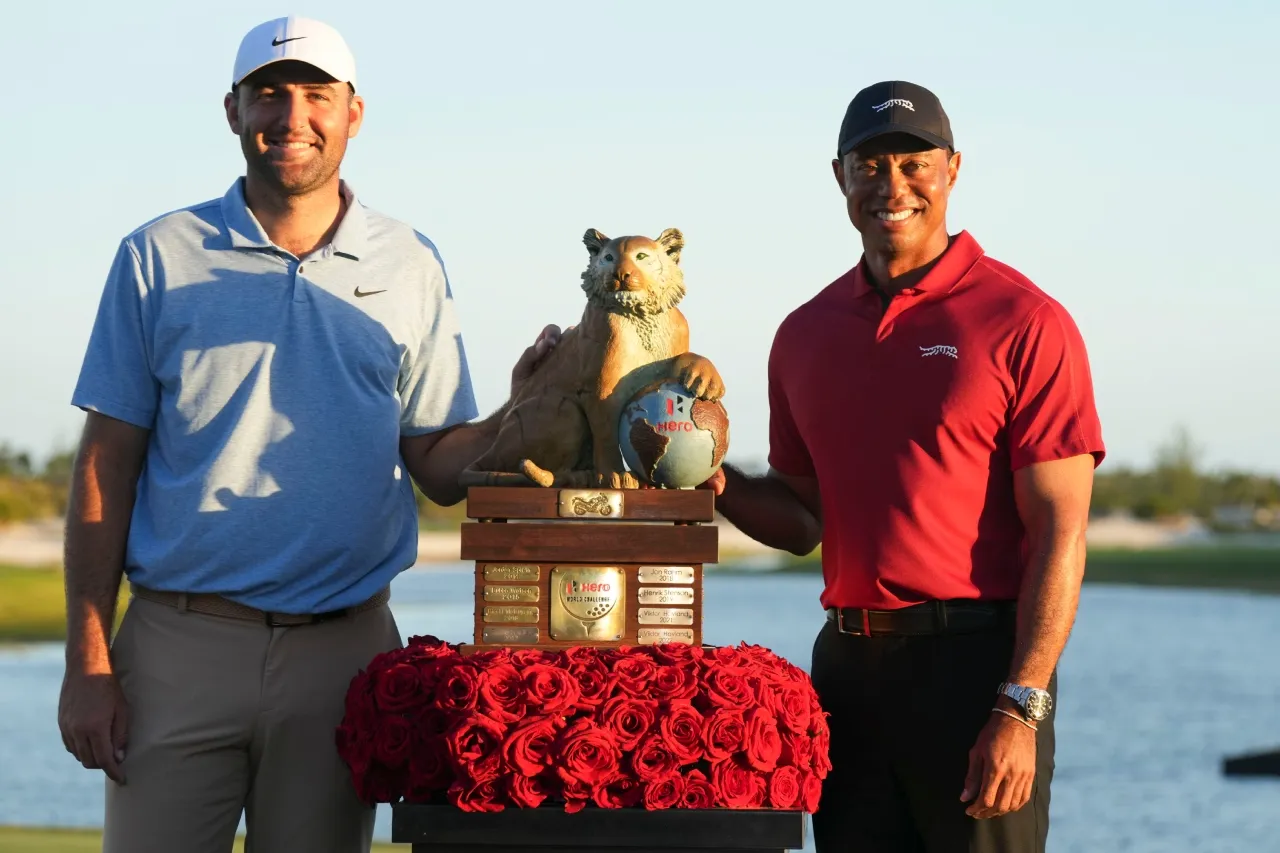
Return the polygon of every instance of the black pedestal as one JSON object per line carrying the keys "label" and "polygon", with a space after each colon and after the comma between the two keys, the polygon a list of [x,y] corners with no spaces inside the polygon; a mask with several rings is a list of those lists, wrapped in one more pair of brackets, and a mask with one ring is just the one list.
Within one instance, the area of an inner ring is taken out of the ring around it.
{"label": "black pedestal", "polygon": [[470,813],[445,805],[400,804],[393,805],[392,842],[410,844],[414,853],[590,853],[594,851],[624,851],[628,853],[765,853],[800,849],[804,846],[806,813],[800,811],[750,810],[663,810],[587,808],[575,814],[566,814],[561,807],[532,809],[509,808],[499,813]]}

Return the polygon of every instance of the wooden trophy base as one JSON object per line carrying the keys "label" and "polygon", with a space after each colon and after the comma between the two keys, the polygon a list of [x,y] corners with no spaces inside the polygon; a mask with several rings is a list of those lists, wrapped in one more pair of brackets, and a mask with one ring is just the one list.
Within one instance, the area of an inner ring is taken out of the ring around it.
{"label": "wooden trophy base", "polygon": [[473,487],[468,492],[467,516],[475,520],[461,525],[461,558],[476,562],[474,643],[461,646],[463,655],[496,648],[561,649],[584,645],[613,647],[675,642],[702,644],[702,565],[718,561],[718,532],[714,525],[714,495],[708,490],[605,490],[526,487]]}
{"label": "wooden trophy base", "polygon": [[561,808],[509,809],[494,813],[463,812],[451,805],[422,805],[399,803],[392,806],[392,842],[411,844],[413,853],[584,853],[595,851],[625,851],[629,853],[773,853],[804,848],[806,813],[799,811],[706,809],[690,810],[599,809],[591,806],[571,815]]}

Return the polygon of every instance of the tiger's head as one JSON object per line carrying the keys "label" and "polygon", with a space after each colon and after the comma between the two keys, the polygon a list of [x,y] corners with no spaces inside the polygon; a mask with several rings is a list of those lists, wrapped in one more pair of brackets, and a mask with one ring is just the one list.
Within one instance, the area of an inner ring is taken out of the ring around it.
{"label": "tiger's head", "polygon": [[587,230],[583,238],[590,257],[588,265],[582,274],[582,287],[589,301],[607,311],[647,317],[660,314],[677,305],[685,295],[684,275],[678,261],[684,244],[681,231],[671,228],[662,232],[656,240],[641,236],[627,236],[611,239],[594,229]]}

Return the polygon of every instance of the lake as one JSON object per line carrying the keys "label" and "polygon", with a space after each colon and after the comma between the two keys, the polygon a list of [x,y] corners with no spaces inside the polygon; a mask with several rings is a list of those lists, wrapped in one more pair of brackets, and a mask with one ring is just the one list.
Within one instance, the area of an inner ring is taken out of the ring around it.
{"label": "lake", "polygon": [[[1219,773],[1222,756],[1280,744],[1280,597],[1181,589],[1085,586],[1074,633],[1060,668],[1057,769],[1053,789],[1049,850],[1059,853],[1130,851],[1134,853],[1211,853],[1275,849],[1280,831],[1280,779],[1226,779]],[[100,827],[103,793],[100,773],[83,770],[64,750],[56,726],[56,707],[62,671],[62,646],[44,644],[0,651],[0,824]],[[705,581],[705,640],[730,645],[742,640],[763,645],[807,669],[812,642],[823,618],[817,602],[818,575],[710,575]],[[407,572],[394,583],[392,606],[404,636],[432,633],[454,643],[469,640],[474,596],[469,565]],[[386,806],[379,811],[377,837],[389,840],[390,812]]]}

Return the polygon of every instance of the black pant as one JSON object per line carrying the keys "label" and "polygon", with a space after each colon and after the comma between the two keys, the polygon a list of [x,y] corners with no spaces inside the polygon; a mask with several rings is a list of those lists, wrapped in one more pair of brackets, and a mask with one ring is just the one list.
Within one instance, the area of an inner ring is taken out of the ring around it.
{"label": "black pant", "polygon": [[[1038,724],[1036,774],[1032,797],[1022,809],[998,818],[979,820],[969,817],[960,799],[968,767],[968,754],[991,714],[999,684],[1008,677],[1014,642],[1013,624],[965,634],[866,637],[841,634],[829,620],[820,632],[813,648],[812,678],[824,709],[830,714],[832,771],[824,783],[820,807],[812,819],[817,853],[1044,853],[1048,828],[1050,783],[1053,774],[1054,714]],[[1056,674],[1048,689],[1056,697]]]}

